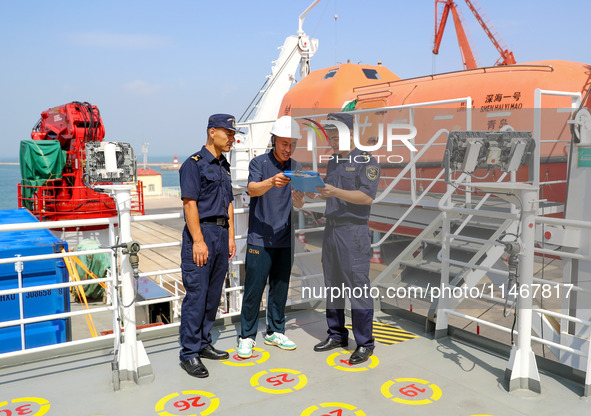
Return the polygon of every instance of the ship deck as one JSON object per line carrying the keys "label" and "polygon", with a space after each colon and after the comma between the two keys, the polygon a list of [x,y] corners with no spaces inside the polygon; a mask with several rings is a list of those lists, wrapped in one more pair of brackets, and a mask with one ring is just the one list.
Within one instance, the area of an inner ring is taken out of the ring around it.
{"label": "ship deck", "polygon": [[[15,359],[0,359],[0,416],[11,416],[20,414],[100,416],[131,414],[170,416],[207,415],[261,415],[276,414],[312,416],[397,414],[402,415],[559,415],[566,411],[576,415],[589,414],[591,398],[584,396],[584,383],[564,378],[544,369],[540,370],[542,394],[525,391],[510,392],[505,373],[508,358],[505,351],[487,349],[457,338],[449,337],[436,340],[424,330],[424,325],[376,309],[374,333],[378,340],[374,356],[365,364],[350,367],[346,362],[350,352],[338,349],[325,353],[314,353],[313,346],[327,335],[323,309],[291,309],[287,317],[287,335],[299,345],[295,351],[285,351],[264,344],[259,333],[254,357],[249,360],[234,359],[238,326],[230,318],[220,319],[212,331],[216,347],[230,352],[231,359],[224,361],[203,360],[210,372],[209,378],[197,379],[189,376],[178,365],[178,327],[153,328],[140,334],[154,374],[139,383],[122,382],[120,391],[114,391],[112,383],[113,339],[105,339],[98,343],[80,344],[84,352],[68,353],[58,348],[44,352],[25,352]],[[166,226],[155,222],[134,224],[134,236],[147,244],[178,239],[183,220],[168,220]],[[174,248],[154,258],[142,251],[142,267],[149,267],[152,260],[163,267],[174,267],[178,255]],[[97,316],[98,330],[113,327],[109,313],[102,323]],[[87,332],[86,324],[80,316],[71,323],[80,327],[77,333]],[[153,201],[152,212],[169,211],[171,206],[160,206]],[[259,331],[264,331],[264,319],[260,319]],[[356,347],[350,335],[350,351]]]}
{"label": "ship deck", "polygon": [[[435,340],[414,323],[380,312],[376,313],[375,335],[381,338],[370,361],[358,366],[350,366],[345,362],[349,353],[339,349],[324,353],[315,353],[312,346],[325,337],[326,327],[323,310],[301,310],[289,312],[286,332],[299,346],[292,352],[264,345],[259,334],[254,358],[247,360],[234,360],[236,344],[236,325],[222,320],[213,329],[215,346],[230,351],[231,359],[224,361],[204,361],[210,372],[209,378],[199,379],[188,376],[178,365],[178,333],[143,341],[153,369],[153,377],[140,384],[125,381],[118,392],[113,391],[111,380],[112,347],[59,357],[36,356],[36,360],[2,368],[0,376],[0,414],[10,416],[27,412],[37,415],[92,415],[157,414],[161,416],[180,415],[256,415],[260,414],[311,415],[504,415],[557,415],[566,412],[575,415],[588,414],[591,404],[583,395],[583,385],[541,371],[542,394],[525,391],[509,392],[505,377],[506,357],[489,352],[450,337]],[[356,347],[350,335],[350,349]]]}

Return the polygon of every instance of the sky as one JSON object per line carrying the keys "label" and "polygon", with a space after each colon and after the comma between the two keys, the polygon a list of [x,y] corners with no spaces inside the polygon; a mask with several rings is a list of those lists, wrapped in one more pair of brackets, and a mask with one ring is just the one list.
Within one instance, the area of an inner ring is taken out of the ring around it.
{"label": "sky", "polygon": [[[285,38],[296,34],[298,17],[313,0],[272,1],[123,0],[91,2],[62,0],[53,2],[33,0],[18,1],[0,0],[0,34],[2,39],[0,73],[0,159],[18,158],[20,140],[30,139],[30,132],[43,110],[73,101],[87,101],[99,107],[106,130],[105,140],[131,142],[140,160],[142,143],[149,142],[149,157],[185,157],[198,150],[204,143],[208,115],[220,112],[241,115],[269,74]],[[312,71],[344,62],[375,64],[379,61],[402,78],[463,69],[451,17],[448,22],[438,57],[431,53],[434,35],[434,0],[322,0],[307,17],[304,26],[305,33],[319,40],[319,50],[311,62]],[[559,59],[591,63],[586,40],[589,33],[583,17],[591,15],[591,0],[478,0],[481,8],[519,63],[550,59]],[[491,66],[498,58],[497,52],[463,1],[457,1],[480,66]]]}

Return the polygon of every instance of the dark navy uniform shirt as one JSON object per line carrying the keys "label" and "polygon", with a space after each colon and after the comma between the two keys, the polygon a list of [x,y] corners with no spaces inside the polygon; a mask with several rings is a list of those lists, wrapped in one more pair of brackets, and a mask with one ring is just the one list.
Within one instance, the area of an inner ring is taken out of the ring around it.
{"label": "dark navy uniform shirt", "polygon": [[202,149],[187,159],[182,165],[179,171],[181,191],[181,198],[188,198],[196,201],[200,219],[211,217],[223,217],[228,218],[228,208],[233,199],[231,183],[230,165],[222,153],[219,159],[215,158],[213,154],[203,146]]}
{"label": "dark navy uniform shirt", "polygon": [[[355,148],[345,158],[334,153],[332,158],[328,163],[326,176],[323,182],[345,190],[359,190],[371,197],[375,199],[378,187],[380,175],[380,168],[376,160],[368,153]],[[326,207],[325,216],[328,218],[337,219],[343,221],[349,220],[356,221],[367,221],[370,215],[371,205],[360,205],[351,203],[335,197],[330,197],[326,199]]]}
{"label": "dark navy uniform shirt", "polygon": [[[292,225],[291,216],[292,210],[291,185],[289,184],[281,188],[273,187],[264,194],[258,197],[252,197],[250,201],[248,239],[246,243],[269,248],[286,248],[292,246]],[[283,164],[279,163],[271,151],[255,158],[250,162],[248,183],[253,182],[259,182],[274,176],[280,172],[292,170],[301,170],[301,164],[291,158]]]}

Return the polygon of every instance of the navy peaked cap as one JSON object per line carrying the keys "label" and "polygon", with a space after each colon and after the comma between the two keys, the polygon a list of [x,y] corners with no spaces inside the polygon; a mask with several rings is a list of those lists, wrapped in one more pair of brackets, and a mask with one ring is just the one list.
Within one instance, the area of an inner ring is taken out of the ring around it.
{"label": "navy peaked cap", "polygon": [[224,128],[239,133],[241,132],[236,128],[236,124],[235,117],[231,115],[227,114],[214,114],[209,117],[208,124],[207,128]]}
{"label": "navy peaked cap", "polygon": [[[339,121],[343,123],[351,130],[353,129],[354,123],[354,118],[352,114],[344,113],[329,113],[327,116],[327,120],[332,120]],[[336,129],[336,126],[328,124],[327,124],[325,128],[326,129]]]}

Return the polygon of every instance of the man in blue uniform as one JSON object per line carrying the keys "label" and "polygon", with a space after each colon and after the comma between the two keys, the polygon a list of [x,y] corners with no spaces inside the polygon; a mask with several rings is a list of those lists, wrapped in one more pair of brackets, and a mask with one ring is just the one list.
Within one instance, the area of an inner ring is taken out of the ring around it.
{"label": "man in blue uniform", "polygon": [[[324,188],[316,188],[322,198],[326,198],[326,225],[323,236],[322,263],[327,293],[327,303],[326,316],[328,327],[328,338],[315,346],[314,351],[321,352],[348,345],[348,331],[345,327],[345,288],[349,289],[352,295],[346,294],[350,300],[353,332],[357,347],[349,359],[349,364],[358,364],[366,361],[373,354],[374,340],[372,333],[373,321],[373,301],[369,295],[370,284],[369,273],[371,253],[368,221],[372,202],[376,197],[380,174],[380,169],[376,160],[369,154],[354,147],[353,139],[353,116],[345,113],[330,113],[326,119],[344,123],[349,128],[352,151],[339,150],[339,137],[338,130],[330,125],[326,125],[328,140],[334,152],[328,164]],[[339,297],[331,297],[340,291]],[[352,290],[356,288],[365,289],[358,291]],[[331,291],[331,287],[339,290]]]}
{"label": "man in blue uniform", "polygon": [[292,206],[301,207],[304,203],[304,194],[291,189],[290,180],[283,172],[293,170],[301,170],[301,165],[290,158],[301,136],[298,124],[289,116],[283,116],[274,123],[271,131],[273,146],[272,151],[254,158],[249,165],[248,192],[251,198],[250,205],[246,260],[245,259],[246,272],[241,317],[241,330],[238,348],[238,356],[242,358],[251,358],[256,336],[261,299],[268,279],[269,287],[267,306],[267,327],[264,344],[277,346],[282,349],[291,350],[296,349],[296,344],[285,336],[285,309],[293,260]]}
{"label": "man in blue uniform", "polygon": [[186,292],[181,309],[180,342],[182,347],[180,353],[180,365],[189,375],[200,378],[207,377],[209,373],[200,358],[220,360],[228,358],[228,353],[214,348],[210,331],[214,323],[228,266],[228,261],[234,256],[236,249],[234,238],[233,203],[233,195],[231,186],[230,165],[222,153],[229,151],[234,141],[236,130],[234,117],[227,114],[214,114],[209,119],[207,129],[207,143],[202,149],[187,159],[180,168],[180,185],[186,224],[182,233],[181,264],[183,282]]}

